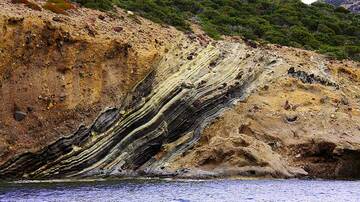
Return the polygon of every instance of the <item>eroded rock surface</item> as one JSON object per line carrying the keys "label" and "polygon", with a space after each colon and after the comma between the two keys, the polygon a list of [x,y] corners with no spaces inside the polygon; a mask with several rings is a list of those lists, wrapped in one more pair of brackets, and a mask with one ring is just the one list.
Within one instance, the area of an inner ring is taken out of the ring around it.
{"label": "eroded rock surface", "polygon": [[[222,41],[213,41],[195,28],[194,34],[184,34],[172,28],[164,28],[135,16],[127,17],[124,11],[118,10],[119,18],[114,19],[101,12],[82,9],[68,16],[69,23],[59,20],[49,23],[56,16],[45,12],[32,11],[27,8],[15,6],[26,10],[25,14],[16,13],[14,8],[2,3],[7,14],[2,16],[1,55],[0,72],[3,76],[1,82],[1,97],[0,138],[4,140],[0,148],[0,179],[15,178],[36,179],[123,176],[136,176],[140,175],[205,178],[210,177],[231,177],[235,176],[288,178],[293,177],[359,178],[360,161],[359,64],[351,61],[331,61],[315,53],[291,48],[272,46],[251,46],[239,39],[227,38]],[[25,119],[14,121],[14,109],[27,110]],[[95,14],[103,17],[94,20],[90,17]],[[43,16],[33,16],[34,12]],[[17,50],[11,55],[10,50]]]}
{"label": "eroded rock surface", "polygon": [[[22,4],[12,4],[7,0],[0,2],[0,128],[0,147],[5,148],[0,156],[0,163],[14,155],[28,151],[36,151],[55,141],[59,138],[75,132],[81,124],[88,125],[92,123],[102,110],[108,107],[115,107],[121,104],[126,94],[152,70],[153,64],[157,62],[165,51],[167,44],[176,39],[177,32],[172,28],[165,28],[143,19],[135,22],[135,18],[126,18],[127,14],[121,10],[114,16],[93,10],[79,8],[68,16],[58,15],[46,10],[40,11],[35,11]],[[97,32],[95,36],[89,35],[88,29],[90,25]],[[119,33],[112,30],[116,26],[123,26],[123,31]],[[27,114],[26,119],[20,118],[17,111]],[[162,33],[158,30],[168,30]],[[100,20],[99,16],[105,17]]]}
{"label": "eroded rock surface", "polygon": [[[290,50],[286,54],[275,52],[276,55],[281,55],[283,64],[279,66],[291,67],[279,77],[273,77],[272,81],[259,88],[244,101],[240,102],[226,112],[212,124],[206,128],[200,140],[193,149],[189,151],[169,164],[169,167],[175,170],[184,167],[192,168],[194,173],[205,170],[213,175],[230,176],[234,175],[249,176],[295,176],[293,175],[326,178],[359,178],[359,148],[360,144],[359,111],[359,98],[357,94],[359,87],[359,70],[355,63],[351,65],[341,62],[332,62],[303,53],[310,57],[294,57]],[[281,67],[275,70],[274,75],[281,71]],[[294,71],[293,66],[300,70]]]}

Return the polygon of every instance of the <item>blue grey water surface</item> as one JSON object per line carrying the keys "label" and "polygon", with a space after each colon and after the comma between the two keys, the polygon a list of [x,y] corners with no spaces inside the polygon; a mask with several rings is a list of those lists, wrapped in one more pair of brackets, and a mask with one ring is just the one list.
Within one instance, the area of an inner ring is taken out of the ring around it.
{"label": "blue grey water surface", "polygon": [[110,180],[106,181],[59,182],[30,182],[0,183],[0,201],[64,201],[68,202],[75,201],[95,201],[99,202],[116,201],[131,201],[148,202],[175,201],[179,202],[198,201],[301,201],[360,201],[360,181],[337,181],[315,180],[207,180],[203,181],[187,180],[183,181],[169,180]]}

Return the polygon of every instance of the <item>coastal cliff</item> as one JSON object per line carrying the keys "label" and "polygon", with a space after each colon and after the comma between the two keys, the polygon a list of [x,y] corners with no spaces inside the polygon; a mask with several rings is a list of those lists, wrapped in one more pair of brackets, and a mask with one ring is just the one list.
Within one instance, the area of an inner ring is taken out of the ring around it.
{"label": "coastal cliff", "polygon": [[0,90],[0,179],[40,179],[126,176],[160,176],[186,178],[236,177],[269,177],[282,178],[307,177],[360,179],[360,98],[358,94],[360,86],[360,66],[359,62],[332,60],[314,52],[274,45],[262,45],[236,37],[226,37],[218,42],[207,36],[194,24],[194,33],[183,33],[171,27],[154,23],[121,9],[108,13],[82,8],[71,11],[66,15],[58,15],[45,10],[36,11],[19,4],[13,4],[6,1],[0,3],[0,73],[1,77]]}

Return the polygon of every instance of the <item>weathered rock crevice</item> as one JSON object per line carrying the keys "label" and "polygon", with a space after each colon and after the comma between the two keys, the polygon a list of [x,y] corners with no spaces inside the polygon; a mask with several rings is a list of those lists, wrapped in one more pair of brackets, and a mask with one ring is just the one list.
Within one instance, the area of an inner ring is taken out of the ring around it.
{"label": "weathered rock crevice", "polygon": [[358,150],[346,150],[337,158],[339,159],[335,169],[336,176],[341,179],[360,179],[360,151]]}

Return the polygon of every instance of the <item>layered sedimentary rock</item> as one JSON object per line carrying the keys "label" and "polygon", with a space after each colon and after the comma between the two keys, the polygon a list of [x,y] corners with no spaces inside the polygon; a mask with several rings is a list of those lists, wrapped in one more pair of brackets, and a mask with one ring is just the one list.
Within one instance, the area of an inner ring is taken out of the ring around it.
{"label": "layered sedimentary rock", "polygon": [[[272,177],[287,178],[291,177],[360,178],[360,151],[359,64],[351,61],[334,61],[312,52],[270,45],[260,46],[254,43],[249,44],[238,38],[226,38],[221,41],[211,40],[194,27],[195,33],[186,35],[171,28],[165,28],[119,10],[120,17],[103,21],[104,13],[80,9],[83,15],[73,14],[70,19],[86,19],[89,13],[102,16],[92,24],[78,27],[79,20],[68,26],[51,21],[52,30],[43,18],[53,20],[53,13],[39,18],[32,16],[33,10],[24,19],[7,16],[2,18],[3,31],[26,41],[27,37],[21,31],[36,25],[39,29],[30,30],[36,34],[26,48],[18,47],[6,37],[0,38],[6,45],[2,55],[1,72],[20,72],[2,80],[2,102],[7,104],[2,106],[0,138],[22,137],[34,133],[29,127],[42,131],[41,136],[48,138],[41,141],[34,138],[26,147],[16,144],[20,139],[9,145],[19,149],[1,156],[0,179],[40,179],[127,176],[163,176],[199,178],[244,176],[253,177]],[[80,89],[86,87],[97,94],[79,92],[75,82],[66,83],[65,89],[59,84],[46,89],[54,94],[43,110],[39,110],[42,103],[32,102],[34,95],[28,96],[27,92],[38,94],[39,84],[34,84],[33,90],[10,93],[4,90],[22,86],[22,79],[39,83],[53,79],[54,83],[59,81],[55,78],[68,76],[80,82]],[[65,119],[72,120],[72,127],[79,127],[74,131],[62,129],[62,125],[70,123],[60,121],[45,126],[32,124],[30,116],[42,116],[47,120]],[[64,116],[63,109],[75,114],[90,108],[92,113],[85,117]],[[39,66],[46,65],[41,70],[49,73],[40,75],[40,79],[36,79],[34,70]],[[35,108],[24,114],[22,108],[27,99]],[[47,41],[44,32],[53,43],[47,44],[45,49],[32,47]],[[46,61],[37,59],[46,49],[49,54]],[[55,61],[51,54],[63,55],[67,60]],[[10,55],[10,50],[15,47],[21,54]],[[67,92],[64,98],[55,98],[63,91]],[[18,105],[14,111],[8,110],[14,102]],[[94,71],[104,72],[88,77]],[[10,65],[18,58],[21,63]],[[19,71],[27,67],[29,71]],[[84,60],[91,56],[93,60]],[[15,123],[13,132],[11,123]],[[64,34],[69,40],[64,41]],[[82,118],[85,124],[80,125]],[[82,49],[84,43],[87,48]]]}
{"label": "layered sedimentary rock", "polygon": [[166,28],[143,19],[126,17],[126,12],[120,11],[113,15],[89,9],[78,9],[68,16],[55,14],[49,11],[34,11],[21,4],[12,4],[8,0],[0,2],[0,148],[0,163],[19,153],[38,150],[61,137],[74,133],[81,124],[88,125],[107,107],[113,107],[120,103],[128,92],[152,70],[152,65],[157,62],[165,51],[168,43],[177,38],[178,32],[172,28]]}
{"label": "layered sedimentary rock", "polygon": [[[359,148],[360,144],[359,111],[359,67],[356,63],[328,61],[321,57],[310,52],[300,52],[288,49],[285,53],[283,49],[272,49],[274,54],[280,56],[283,62],[280,66],[287,67],[288,69],[275,68],[272,81],[259,88],[244,101],[239,103],[227,111],[211,125],[205,129],[200,140],[193,149],[187,152],[170,163],[169,167],[174,170],[185,167],[194,169],[189,171],[189,175],[201,171],[203,176],[270,176],[279,176],[278,170],[285,173],[281,166],[290,166],[305,177],[336,178],[359,179]],[[280,77],[275,76],[280,73]]]}
{"label": "layered sedimentary rock", "polygon": [[[78,132],[71,136],[60,140],[38,152],[24,154],[6,163],[2,168],[0,173],[4,176],[24,176],[32,178],[55,177],[70,177],[107,174],[116,174],[130,170],[135,170],[146,164],[146,168],[158,167],[173,155],[185,150],[200,137],[201,128],[214,118],[221,110],[235,100],[246,96],[251,88],[255,88],[259,83],[258,78],[270,72],[276,65],[275,58],[271,58],[265,55],[260,51],[252,50],[241,43],[221,42],[202,46],[196,42],[190,42],[186,39],[182,39],[180,44],[175,45],[162,59],[154,70],[141,82],[134,89],[119,108],[106,110],[89,128],[80,128]],[[177,140],[191,132],[187,141],[182,142],[171,151],[167,151],[163,156],[153,157],[162,150],[163,145]],[[187,46],[182,48],[184,41]]]}

